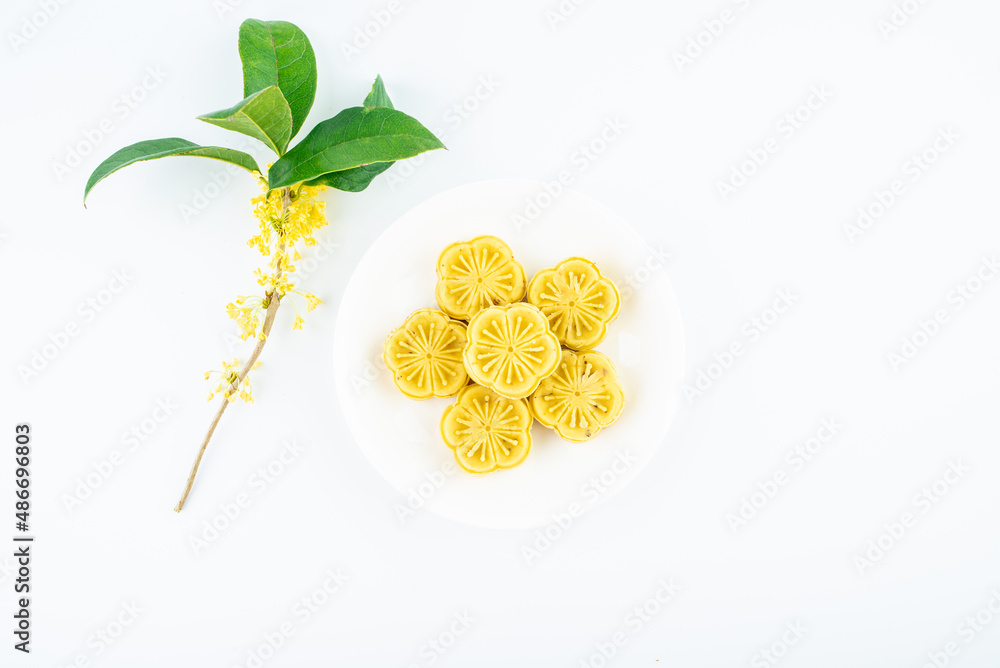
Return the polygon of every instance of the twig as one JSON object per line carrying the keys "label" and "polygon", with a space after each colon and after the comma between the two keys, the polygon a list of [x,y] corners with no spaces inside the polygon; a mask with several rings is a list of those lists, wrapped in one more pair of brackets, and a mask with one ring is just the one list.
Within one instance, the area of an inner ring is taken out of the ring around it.
{"label": "twig", "polygon": [[[236,380],[230,384],[230,393],[235,393],[251,369],[261,353],[268,338],[282,297],[275,288],[264,297],[267,307],[260,336],[251,356],[237,375]],[[211,424],[196,457],[181,498],[174,510],[180,513],[190,493],[202,459],[211,438],[229,403],[228,395],[224,395],[222,404]],[[291,188],[285,188],[283,194],[281,218],[285,218],[288,212],[291,200]],[[282,274],[283,269],[279,259],[273,279],[276,285]],[[286,248],[283,240],[278,245],[278,255],[282,254]]]}

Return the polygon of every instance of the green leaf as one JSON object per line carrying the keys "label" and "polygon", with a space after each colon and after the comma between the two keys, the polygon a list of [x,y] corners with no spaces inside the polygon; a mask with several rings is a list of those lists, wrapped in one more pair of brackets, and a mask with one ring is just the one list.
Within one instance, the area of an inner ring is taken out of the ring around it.
{"label": "green leaf", "polygon": [[271,86],[253,94],[230,108],[197,117],[198,119],[217,126],[253,137],[263,142],[279,156],[283,154],[291,137],[292,119],[290,108],[278,86]]}
{"label": "green leaf", "polygon": [[380,75],[377,75],[376,79],[369,94],[365,99],[363,105],[367,110],[375,107],[381,107],[395,109],[388,95],[385,90],[383,81]]}
{"label": "green leaf", "polygon": [[380,162],[341,171],[328,173],[305,183],[309,186],[323,185],[347,192],[360,192],[366,189],[375,178],[393,165],[394,162]]}
{"label": "green leaf", "polygon": [[85,187],[84,202],[89,193],[96,184],[114,172],[136,162],[171,156],[196,156],[217,159],[237,165],[251,172],[261,172],[253,156],[241,151],[222,147],[205,147],[180,138],[163,138],[158,139],[142,141],[123,148],[113,154],[99,165],[91,175]]}
{"label": "green leaf", "polygon": [[247,19],[241,25],[239,33],[239,51],[243,66],[244,96],[247,97],[270,86],[277,85],[288,103],[292,118],[292,127],[290,137],[294,137],[302,126],[313,104],[317,85],[317,75],[315,55],[310,43],[303,31],[293,24],[282,21],[263,21],[255,19]]}
{"label": "green leaf", "polygon": [[395,109],[354,107],[344,110],[332,118],[318,124],[306,137],[271,166],[268,176],[270,190],[312,180],[330,172],[336,172],[377,163],[409,158],[429,150],[445,148],[442,142],[415,119]]}
{"label": "green leaf", "polygon": [[[379,162],[350,169],[326,174],[307,182],[306,185],[313,186],[322,185],[348,192],[360,192],[366,189],[376,177],[390,168],[395,163],[394,162]],[[386,91],[381,77],[377,76],[370,92],[363,102],[366,111],[376,107],[394,109],[393,105]]]}

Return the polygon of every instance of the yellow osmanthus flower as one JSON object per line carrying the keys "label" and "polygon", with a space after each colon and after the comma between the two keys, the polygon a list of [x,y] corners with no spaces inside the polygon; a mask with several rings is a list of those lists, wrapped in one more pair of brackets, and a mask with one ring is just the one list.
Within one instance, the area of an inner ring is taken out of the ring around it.
{"label": "yellow osmanthus flower", "polygon": [[310,293],[305,292],[301,292],[307,303],[307,311],[310,312],[316,308],[323,303],[321,299]]}
{"label": "yellow osmanthus flower", "polygon": [[[257,283],[265,289],[265,297],[241,296],[227,307],[227,315],[236,322],[243,340],[251,338],[262,339],[263,312],[269,305],[268,295],[277,295],[280,299],[293,292],[305,298],[308,313],[323,302],[316,296],[295,287],[293,276],[296,269],[294,263],[302,258],[298,245],[311,246],[316,245],[315,232],[328,224],[325,212],[325,202],[318,198],[326,187],[301,185],[293,190],[288,207],[283,216],[285,189],[269,191],[266,179],[260,177],[262,193],[252,199],[253,212],[259,223],[259,232],[248,241],[248,246],[255,248],[268,259],[268,271],[261,269],[254,270]],[[301,330],[305,320],[297,313],[292,328]]]}
{"label": "yellow osmanthus flower", "polygon": [[[239,370],[242,365],[238,358],[234,358],[232,362],[222,361],[222,370],[212,370],[204,373],[204,379],[208,380],[215,374],[219,375],[207,397],[207,401],[211,401],[217,393],[222,393],[226,401],[233,402],[238,397],[248,403],[253,403],[252,386],[248,376],[240,382],[238,374]],[[260,361],[254,363],[252,370],[260,367]]]}
{"label": "yellow osmanthus flower", "polygon": [[260,316],[264,299],[257,296],[242,296],[226,306],[226,310],[229,317],[235,321],[240,330],[241,339],[255,338],[262,324]]}
{"label": "yellow osmanthus flower", "polygon": [[268,191],[267,180],[260,178],[262,194],[252,199],[254,215],[259,220],[260,232],[248,241],[248,246],[257,248],[265,257],[271,256],[270,265],[274,269],[280,261],[285,272],[294,272],[293,262],[302,258],[295,245],[300,243],[308,247],[316,244],[314,233],[328,223],[325,214],[325,202],[318,198],[326,187],[300,185],[292,193],[289,207],[283,218],[284,189]]}

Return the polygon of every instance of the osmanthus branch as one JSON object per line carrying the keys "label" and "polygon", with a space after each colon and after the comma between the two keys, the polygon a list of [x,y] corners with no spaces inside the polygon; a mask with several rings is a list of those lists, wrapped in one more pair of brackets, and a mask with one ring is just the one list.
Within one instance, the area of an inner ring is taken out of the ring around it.
{"label": "osmanthus branch", "polygon": [[[202,459],[215,430],[230,402],[228,397],[235,394],[254,365],[268,339],[281,299],[276,287],[267,293],[264,300],[267,304],[261,332],[256,345],[251,355],[229,387],[229,391],[223,398],[221,405],[210,426],[196,457],[181,497],[174,510],[179,513],[183,508],[192,488]],[[292,187],[286,187],[283,191],[281,218],[284,220],[288,213],[291,201]],[[284,271],[280,258],[275,269],[273,285],[277,285]],[[283,255],[285,248],[285,242],[280,240],[277,250],[279,256]]]}
{"label": "osmanthus branch", "polygon": [[[131,164],[169,157],[192,156],[218,160],[240,167],[263,182],[263,198],[252,198],[260,230],[249,242],[263,254],[278,253],[263,271],[271,270],[262,285],[265,295],[239,299],[227,309],[245,337],[258,336],[254,352],[237,373],[237,364],[224,363],[221,379],[215,379],[214,389],[224,392],[224,398],[201,444],[175,512],[183,510],[208,445],[230,401],[250,389],[245,383],[270,333],[283,295],[292,288],[293,261],[285,255],[299,241],[314,242],[313,232],[327,223],[323,205],[316,206],[315,196],[324,186],[347,192],[360,192],[395,162],[445,147],[442,141],[416,119],[396,109],[378,75],[361,106],[351,106],[312,127],[294,146],[290,143],[303,126],[315,100],[317,85],[316,57],[307,35],[297,26],[286,21],[265,21],[249,18],[240,25],[238,45],[243,77],[243,100],[229,108],[197,116],[201,121],[257,139],[276,151],[278,157],[263,171],[254,156],[247,152],[214,145],[202,145],[177,137],[143,140],[124,147],[111,154],[93,170],[84,188],[84,202],[97,183]],[[311,311],[320,301],[316,296],[301,291]],[[297,317],[292,329],[301,329],[302,319]]]}

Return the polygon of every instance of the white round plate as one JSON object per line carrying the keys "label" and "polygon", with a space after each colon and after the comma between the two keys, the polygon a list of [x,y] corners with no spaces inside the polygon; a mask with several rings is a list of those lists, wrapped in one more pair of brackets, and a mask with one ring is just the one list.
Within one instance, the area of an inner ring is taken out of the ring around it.
{"label": "white round plate", "polygon": [[[679,310],[661,258],[635,231],[606,207],[582,194],[567,189],[553,199],[540,181],[498,180],[475,183],[449,190],[413,208],[382,233],[362,259],[347,286],[339,312],[334,339],[334,371],[339,401],[356,442],[377,470],[401,493],[401,515],[427,510],[467,524],[506,529],[524,529],[579,515],[617,493],[637,475],[663,441],[679,401],[684,370],[684,341]],[[434,294],[437,256],[448,244],[486,234],[498,236],[509,244],[528,277],[573,255],[588,258],[618,285],[624,302],[604,341],[597,347],[615,363],[627,398],[620,419],[586,443],[569,443],[536,422],[532,428],[532,448],[523,465],[477,477],[460,471],[438,428],[442,412],[454,399],[411,400],[398,391],[380,356],[387,333],[399,326],[412,311],[436,306]],[[540,213],[528,204],[541,204]]]}

